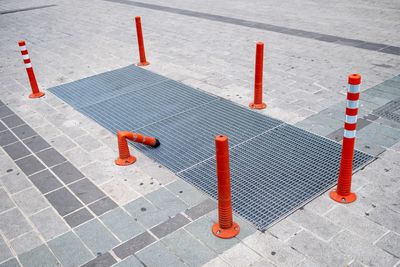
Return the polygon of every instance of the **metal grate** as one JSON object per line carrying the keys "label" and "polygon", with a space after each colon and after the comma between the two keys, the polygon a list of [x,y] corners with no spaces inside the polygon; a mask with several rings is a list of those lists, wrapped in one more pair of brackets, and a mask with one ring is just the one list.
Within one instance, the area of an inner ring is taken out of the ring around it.
{"label": "metal grate", "polygon": [[400,123],[400,98],[389,102],[381,107],[373,111],[373,114],[380,116],[387,119],[395,121]]}
{"label": "metal grate", "polygon": [[[134,144],[141,151],[195,186],[216,198],[215,158],[214,137],[219,134],[224,134],[230,137],[232,182],[234,210],[262,230],[321,193],[335,184],[337,177],[341,148],[340,144],[255,112],[231,102],[134,66],[124,68],[53,88],[49,90],[115,134],[116,130],[131,130],[157,137],[162,145],[156,149]],[[354,163],[356,169],[373,158],[369,155],[356,150]]]}

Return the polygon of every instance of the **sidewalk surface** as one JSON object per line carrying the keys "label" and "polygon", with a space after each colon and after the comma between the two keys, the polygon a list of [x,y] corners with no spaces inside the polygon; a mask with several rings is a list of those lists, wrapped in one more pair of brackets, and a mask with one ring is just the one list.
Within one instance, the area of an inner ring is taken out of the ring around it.
{"label": "sidewalk surface", "polygon": [[[23,1],[1,0],[0,8],[0,266],[305,266],[400,266],[400,34],[400,3],[396,1],[283,1],[236,1],[154,0],[139,2],[125,0],[59,1],[51,0]],[[113,164],[117,154],[117,141],[115,136],[48,92],[48,88],[126,66],[138,62],[134,16],[142,16],[147,58],[151,63],[146,69],[246,106],[252,101],[253,90],[255,41],[265,42],[264,98],[268,106],[262,113],[334,140],[341,141],[345,104],[347,75],[358,72],[363,76],[357,140],[357,148],[376,157],[375,161],[353,175],[353,189],[358,197],[356,202],[346,205],[335,203],[325,193],[262,233],[244,220],[235,216],[242,232],[235,238],[228,240],[216,239],[211,232],[211,226],[217,217],[216,202],[136,150],[130,150],[138,159],[134,165],[120,167]],[[30,88],[18,46],[20,39],[25,39],[39,85],[46,95],[41,99],[29,100]],[[388,106],[387,115],[378,114],[374,110]]]}

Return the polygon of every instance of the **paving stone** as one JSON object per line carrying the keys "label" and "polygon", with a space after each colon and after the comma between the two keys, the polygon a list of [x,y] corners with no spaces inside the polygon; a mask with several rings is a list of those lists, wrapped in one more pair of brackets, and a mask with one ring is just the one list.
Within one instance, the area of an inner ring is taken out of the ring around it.
{"label": "paving stone", "polygon": [[4,146],[8,145],[17,141],[17,139],[9,130],[5,130],[7,131],[0,132],[0,146]]}
{"label": "paving stone", "polygon": [[199,204],[204,201],[208,199],[208,197],[195,188],[184,181],[180,179],[176,180],[165,187],[182,200],[190,207],[192,207]]}
{"label": "paving stone", "polygon": [[115,202],[121,206],[125,205],[129,202],[134,200],[140,197],[139,193],[138,193],[118,179],[112,179],[112,180],[100,186],[107,195],[112,198]]}
{"label": "paving stone", "polygon": [[117,239],[112,235],[110,231],[105,228],[97,219],[95,219],[90,221],[75,228],[75,230],[79,237],[94,254],[97,255],[97,253],[104,253],[108,251],[119,243]]}
{"label": "paving stone", "polygon": [[52,208],[48,208],[37,213],[31,216],[30,219],[34,224],[45,240],[49,240],[69,230],[68,226],[65,223],[60,217]]}
{"label": "paving stone", "polygon": [[17,258],[13,258],[5,262],[1,263],[0,262],[0,267],[20,267],[21,265],[19,263],[16,259]]}
{"label": "paving stone", "polygon": [[84,135],[74,139],[75,142],[88,152],[92,152],[92,151],[97,149],[101,147],[102,145],[97,139],[90,135]]}
{"label": "paving stone", "polygon": [[115,263],[117,263],[117,262],[110,253],[107,252],[107,253],[101,255],[96,257],[96,258],[87,263],[81,266],[84,267],[106,267],[111,266]]}
{"label": "paving stone", "polygon": [[393,266],[399,259],[390,254],[373,245],[367,241],[357,236],[346,230],[338,234],[332,241],[332,245],[334,246],[343,253],[350,255],[354,257],[362,263],[369,266]]}
{"label": "paving stone", "polygon": [[189,235],[184,229],[180,229],[162,239],[163,244],[165,244],[170,250],[187,264],[190,266],[198,266],[205,263],[209,261],[213,258],[217,256],[216,254],[197,240]]}
{"label": "paving stone", "polygon": [[10,241],[11,246],[17,255],[19,255],[23,253],[31,250],[43,244],[37,233],[33,232],[29,232],[27,233],[22,235]]}
{"label": "paving stone", "polygon": [[30,126],[26,125],[21,125],[19,126],[12,129],[12,130],[16,136],[22,140],[22,139],[26,139],[26,138],[34,136],[37,134]]}
{"label": "paving stone", "polygon": [[4,149],[10,157],[14,160],[24,157],[30,154],[30,151],[20,142],[16,142],[14,143],[3,147]]}
{"label": "paving stone", "polygon": [[37,158],[32,155],[29,156],[15,161],[15,162],[22,171],[28,176],[32,174],[42,170],[46,168],[45,167]]}
{"label": "paving stone", "polygon": [[129,256],[134,254],[138,251],[144,248],[152,243],[156,241],[156,240],[152,235],[147,232],[145,232],[123,243],[117,247],[113,249],[113,251],[118,258],[123,259]]}
{"label": "paving stone", "polygon": [[[8,246],[5,242],[1,235],[0,238],[0,263],[5,261],[10,258],[14,256],[13,255]],[[1,263],[0,265],[1,267]]]}
{"label": "paving stone", "polygon": [[95,161],[82,168],[81,169],[82,172],[96,184],[99,185],[103,184],[111,180],[117,176],[119,172],[118,171],[118,167],[120,166],[113,166],[105,164],[101,162]]}
{"label": "paving stone", "polygon": [[62,153],[77,146],[68,136],[64,135],[60,135],[53,138],[49,141],[52,146]]}
{"label": "paving stone", "polygon": [[259,255],[249,248],[242,243],[240,243],[224,252],[221,256],[223,258],[233,266],[237,267],[244,266],[250,266],[254,263],[258,262],[262,259],[260,255]]}
{"label": "paving stone", "polygon": [[79,266],[87,262],[93,258],[93,256],[90,251],[86,248],[82,242],[73,232],[70,231],[48,242],[49,247],[64,267],[72,267]]}
{"label": "paving stone", "polygon": [[49,205],[48,203],[43,196],[36,188],[32,187],[17,193],[12,196],[13,199],[19,208],[28,216],[48,207]]}
{"label": "paving stone", "polygon": [[33,175],[29,176],[29,178],[34,185],[38,188],[41,193],[45,194],[63,186],[61,182],[48,170],[44,170],[40,172]]}
{"label": "paving stone", "polygon": [[105,195],[99,188],[86,178],[85,178],[73,183],[68,186],[71,190],[83,203],[88,204],[93,202],[105,196]]}
{"label": "paving stone", "polygon": [[396,257],[400,258],[400,235],[396,233],[392,232],[389,232],[389,233],[379,240],[376,245],[385,251],[391,254]]}
{"label": "paving stone", "polygon": [[9,128],[13,128],[20,125],[25,124],[25,122],[18,116],[14,114],[14,115],[9,116],[4,118],[2,118],[3,123]]}
{"label": "paving stone", "polygon": [[334,209],[326,215],[326,219],[327,218],[337,225],[347,229],[372,243],[381,237],[387,230],[383,227],[369,220],[365,217],[359,216],[352,213],[350,209],[343,207],[339,206]]}
{"label": "paving stone", "polygon": [[113,200],[108,197],[105,197],[93,203],[88,206],[90,210],[96,214],[98,216],[99,216],[110,210],[115,208],[118,206]]}
{"label": "paving stone", "polygon": [[131,202],[124,206],[124,207],[130,215],[140,223],[147,228],[151,228],[151,227],[160,223],[167,220],[168,216],[166,212],[157,208],[151,203],[142,197]]}
{"label": "paving stone", "polygon": [[208,213],[217,208],[217,204],[213,200],[209,199],[207,199],[202,202],[191,208],[185,211],[185,214],[189,216],[192,220],[195,220],[200,217]]}
{"label": "paving stone", "polygon": [[[91,155],[84,150],[78,146],[72,148],[68,150],[63,153],[68,160],[75,166],[80,169],[83,165],[84,167],[82,171],[90,178],[97,178],[97,175],[93,174],[95,175],[90,176],[91,172],[89,171],[88,173],[88,169],[90,169],[91,165],[89,165],[88,164],[94,161],[94,160]],[[99,170],[93,170],[93,172],[99,172]]]}
{"label": "paving stone", "polygon": [[175,196],[165,188],[161,188],[159,189],[146,195],[146,198],[156,206],[160,209],[164,210],[167,214],[169,216],[173,216],[178,213],[185,210],[187,206],[184,202]]}
{"label": "paving stone", "polygon": [[0,213],[10,209],[16,206],[14,204],[8,195],[8,193],[2,188],[0,188]]}
{"label": "paving stone", "polygon": [[76,168],[69,162],[65,162],[52,168],[52,170],[64,183],[68,184],[84,177],[84,175]]}
{"label": "paving stone", "polygon": [[283,241],[286,241],[297,233],[301,231],[302,229],[299,225],[288,219],[284,219],[279,222],[268,229],[267,230],[270,234],[274,236]]}
{"label": "paving stone", "polygon": [[373,210],[367,218],[374,222],[379,224],[397,233],[400,233],[400,224],[398,223],[400,220],[400,213],[397,213],[391,210],[384,206],[378,206]]}
{"label": "paving stone", "polygon": [[7,128],[0,120],[0,132],[5,131]]}
{"label": "paving stone", "polygon": [[41,266],[46,267],[59,266],[60,264],[55,257],[51,252],[46,245],[42,245],[30,251],[26,252],[22,254],[18,257],[20,261],[23,266]]}
{"label": "paving stone", "polygon": [[6,238],[10,240],[14,238],[27,232],[31,231],[31,228],[26,220],[19,210],[15,208],[0,214],[0,229]]}
{"label": "paving stone", "polygon": [[64,218],[71,228],[73,228],[93,218],[94,216],[90,213],[88,209],[84,208],[83,208],[73,212],[66,216]]}
{"label": "paving stone", "polygon": [[134,256],[129,256],[120,262],[112,266],[115,267],[143,267],[144,265]]}
{"label": "paving stone", "polygon": [[[216,266],[221,267],[229,267],[233,266],[229,264],[220,257],[217,257],[202,265],[202,267],[212,267]],[[270,267],[267,265],[260,265],[260,267],[263,266]],[[251,266],[255,266],[253,263]]]}
{"label": "paving stone", "polygon": [[351,257],[347,256],[346,257],[347,253],[341,253],[336,246],[332,245],[321,240],[314,236],[310,232],[302,231],[294,236],[294,237],[287,242],[293,248],[301,253],[310,257],[315,261],[326,266],[345,266],[351,261]]}
{"label": "paving stone", "polygon": [[268,233],[266,234],[258,232],[244,239],[244,244],[272,262],[278,266],[295,266],[304,260],[304,256],[286,244],[274,237]]}
{"label": "paving stone", "polygon": [[49,167],[51,167],[57,165],[66,161],[66,159],[58,152],[53,148],[48,148],[50,149],[47,149],[37,153],[35,154]]}
{"label": "paving stone", "polygon": [[181,214],[177,214],[175,217],[171,218],[164,222],[156,226],[149,230],[154,234],[154,235],[161,239],[163,237],[173,232],[182,227],[190,222],[191,221]]}
{"label": "paving stone", "polygon": [[50,147],[50,146],[42,137],[38,135],[34,135],[34,136],[24,139],[23,142],[26,146],[34,152],[37,152],[45,149]]}
{"label": "paving stone", "polygon": [[48,200],[58,212],[61,216],[67,215],[68,214],[82,207],[82,205],[74,195],[65,188],[64,187],[45,195]]}
{"label": "paving stone", "polygon": [[0,118],[3,118],[14,114],[14,112],[6,106],[4,105],[0,107]]}
{"label": "paving stone", "polygon": [[160,241],[155,243],[136,253],[136,256],[147,266],[187,266],[177,257],[173,254],[172,254]]}
{"label": "paving stone", "polygon": [[145,229],[141,226],[129,215],[122,209],[118,207],[102,215],[100,219],[112,233],[118,237],[121,241],[125,241],[143,232]]}

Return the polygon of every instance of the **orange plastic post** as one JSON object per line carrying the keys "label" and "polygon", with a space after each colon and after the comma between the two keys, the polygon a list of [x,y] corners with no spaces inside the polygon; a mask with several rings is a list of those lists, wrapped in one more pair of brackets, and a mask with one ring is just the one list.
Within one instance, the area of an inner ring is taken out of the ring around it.
{"label": "orange plastic post", "polygon": [[354,152],[356,132],[357,118],[359,102],[361,75],[357,74],[351,74],[348,79],[347,100],[346,113],[344,127],[344,134],[342,144],[342,150],[339,173],[337,189],[330,192],[330,197],[336,201],[344,204],[354,202],[357,198],[356,193],[351,192],[352,172],[352,167]]}
{"label": "orange plastic post", "polygon": [[41,92],[38,86],[33,69],[26,45],[25,41],[22,40],[18,42],[20,49],[26,69],[28,76],[30,85],[31,85],[32,92],[29,96],[29,98],[39,98],[45,95],[45,93]]}
{"label": "orange plastic post", "polygon": [[255,69],[255,73],[254,94],[254,101],[249,104],[250,108],[255,109],[265,109],[267,105],[263,102],[263,72],[264,50],[264,43],[260,42],[256,42],[256,54]]}
{"label": "orange plastic post", "polygon": [[146,59],[144,44],[142,29],[141,22],[141,18],[142,17],[139,16],[135,17],[136,26],[138,45],[140,58],[140,62],[136,65],[141,66],[145,66],[150,64]]}
{"label": "orange plastic post", "polygon": [[217,172],[218,194],[218,222],[213,225],[212,230],[214,235],[220,238],[226,239],[235,237],[240,231],[240,227],[237,223],[233,221],[231,196],[230,179],[229,152],[228,136],[220,135],[215,138],[216,150],[216,168]]}

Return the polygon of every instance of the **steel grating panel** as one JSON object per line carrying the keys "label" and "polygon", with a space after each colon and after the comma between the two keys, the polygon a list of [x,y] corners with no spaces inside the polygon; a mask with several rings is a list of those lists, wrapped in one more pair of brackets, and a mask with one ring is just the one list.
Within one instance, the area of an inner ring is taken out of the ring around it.
{"label": "steel grating panel", "polygon": [[381,107],[373,111],[373,114],[380,116],[387,119],[392,120],[396,122],[400,122],[400,98],[389,102]]}
{"label": "steel grating panel", "polygon": [[[118,130],[135,130],[141,133],[159,138],[162,145],[156,149],[134,144],[138,149],[195,186],[216,198],[215,155],[214,138],[218,133],[228,135],[230,139],[232,178],[232,186],[234,210],[262,230],[292,211],[328,189],[336,183],[341,149],[340,144],[255,112],[231,102],[166,78],[132,65],[124,68],[98,75],[50,89],[57,96],[114,133]],[[372,156],[356,151],[354,162],[355,169],[371,160]]]}

